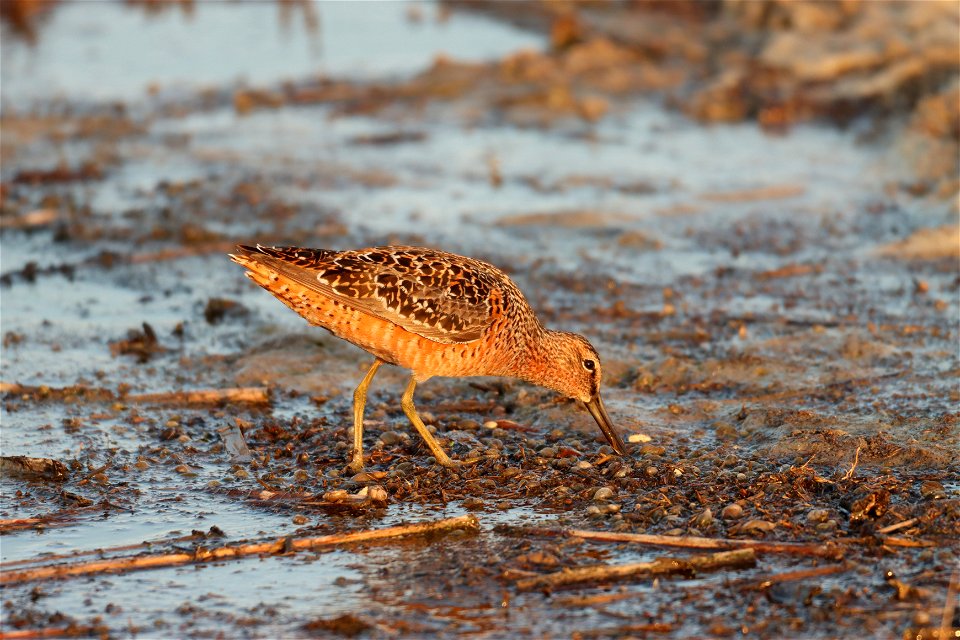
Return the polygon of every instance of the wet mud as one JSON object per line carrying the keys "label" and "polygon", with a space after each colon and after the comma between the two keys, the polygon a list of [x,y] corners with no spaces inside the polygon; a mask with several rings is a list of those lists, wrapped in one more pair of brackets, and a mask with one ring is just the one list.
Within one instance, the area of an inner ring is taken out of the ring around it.
{"label": "wet mud", "polygon": [[[4,5],[4,86],[0,124],[0,309],[2,324],[0,529],[3,633],[16,637],[679,637],[936,637],[960,624],[957,599],[960,550],[960,225],[958,219],[957,9],[952,3],[713,3],[380,5],[383,37],[363,31],[364,19],[338,5],[249,3],[231,7],[126,3],[81,15],[68,2],[35,12],[18,2]],[[604,398],[630,454],[616,457],[581,406],[515,380],[483,378],[433,379],[417,389],[418,412],[462,469],[438,467],[399,408],[406,372],[385,366],[370,389],[364,431],[367,465],[360,474],[346,469],[352,436],[352,395],[372,357],[305,322],[247,281],[225,253],[251,242],[336,248],[402,243],[432,246],[493,262],[513,277],[547,326],[585,333],[603,356]],[[200,39],[199,26],[220,19],[232,25],[210,39],[222,51],[243,49],[246,24],[269,24],[261,57],[288,54],[291,73],[238,58],[178,75],[117,34],[133,20],[150,37]],[[87,61],[45,51],[95,51],[96,41],[131,47],[125,67],[95,57],[104,81],[88,89],[76,80]]]}

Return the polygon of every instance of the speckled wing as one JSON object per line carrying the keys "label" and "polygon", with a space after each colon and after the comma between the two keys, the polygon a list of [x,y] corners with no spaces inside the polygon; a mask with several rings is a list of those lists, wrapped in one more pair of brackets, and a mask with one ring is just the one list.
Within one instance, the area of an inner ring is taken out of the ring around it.
{"label": "speckled wing", "polygon": [[393,323],[415,334],[442,343],[466,343],[480,338],[483,332],[503,310],[504,294],[501,279],[509,281],[504,274],[490,265],[444,252],[412,247],[381,247],[342,252],[291,247],[254,247],[242,246],[241,250],[246,258],[259,261],[296,282],[351,307]]}

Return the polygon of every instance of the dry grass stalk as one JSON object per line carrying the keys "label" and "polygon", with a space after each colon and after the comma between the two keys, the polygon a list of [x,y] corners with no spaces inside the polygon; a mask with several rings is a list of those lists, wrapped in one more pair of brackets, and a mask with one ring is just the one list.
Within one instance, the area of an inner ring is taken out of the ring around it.
{"label": "dry grass stalk", "polygon": [[715,550],[751,549],[757,553],[772,553],[820,557],[838,559],[842,557],[842,548],[832,545],[721,538],[712,538],[693,536],[675,536],[583,530],[563,530],[540,528],[524,528],[507,528],[507,530],[528,535],[535,535],[552,537],[565,536],[600,542],[632,543],[654,546]]}
{"label": "dry grass stalk", "polygon": [[268,389],[264,387],[246,387],[242,388],[234,388],[170,392],[166,393],[142,394],[129,395],[124,398],[127,402],[157,404],[207,404],[230,403],[259,404],[268,404],[270,400]]}
{"label": "dry grass stalk", "polygon": [[680,573],[686,574],[728,568],[753,567],[757,561],[753,549],[739,549],[686,558],[661,558],[648,562],[632,563],[617,565],[596,565],[565,569],[549,574],[517,580],[516,587],[522,591],[531,590],[546,587],[550,588],[588,582],[608,582],[644,576],[670,575]]}
{"label": "dry grass stalk", "polygon": [[0,574],[0,585],[16,584],[25,582],[108,573],[110,574],[164,567],[237,559],[244,557],[283,554],[354,543],[386,540],[412,536],[428,536],[446,533],[456,530],[479,532],[479,522],[473,514],[431,522],[397,526],[381,529],[306,538],[292,538],[284,537],[266,542],[223,546],[210,549],[198,547],[191,553],[168,553],[132,556],[49,566],[41,566]]}

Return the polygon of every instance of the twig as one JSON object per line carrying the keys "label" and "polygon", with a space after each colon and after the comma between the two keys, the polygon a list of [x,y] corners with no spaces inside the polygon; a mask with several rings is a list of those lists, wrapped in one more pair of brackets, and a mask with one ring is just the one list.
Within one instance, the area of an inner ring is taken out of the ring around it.
{"label": "twig", "polygon": [[938,546],[934,542],[926,540],[913,540],[905,538],[890,536],[880,538],[880,541],[883,545],[901,547],[914,548],[920,548],[933,547]]}
{"label": "twig", "polygon": [[574,640],[580,639],[605,637],[609,636],[616,637],[629,637],[637,634],[654,633],[669,633],[673,630],[673,626],[669,623],[650,623],[646,624],[633,624],[610,628],[602,628],[576,632],[571,635]]}
{"label": "twig", "polygon": [[292,538],[284,537],[265,542],[220,547],[209,549],[198,547],[191,553],[170,553],[132,556],[69,564],[37,567],[14,572],[0,572],[0,585],[14,584],[32,581],[106,573],[116,573],[187,564],[228,560],[251,556],[274,555],[314,549],[322,547],[390,539],[407,536],[428,536],[459,530],[479,532],[479,522],[473,514],[431,522],[398,526],[381,529],[308,538]]}
{"label": "twig", "polygon": [[638,597],[645,597],[648,595],[644,592],[633,592],[610,593],[591,596],[573,596],[553,599],[551,603],[557,607],[572,608],[581,608],[587,606],[592,606],[608,604]]}
{"label": "twig", "polygon": [[141,394],[121,395],[107,389],[90,387],[53,388],[44,386],[28,386],[15,383],[0,382],[0,394],[29,394],[37,396],[41,399],[62,399],[67,396],[73,397],[82,394],[87,399],[108,402],[121,401],[135,403],[168,404],[207,404],[230,403],[266,404],[270,401],[268,387],[248,387],[217,389],[208,389]]}
{"label": "twig", "polygon": [[945,602],[941,618],[939,638],[948,638],[952,627],[953,617],[953,612],[956,605],[957,596],[960,591],[960,568],[955,568],[951,576],[947,589]]}
{"label": "twig", "polygon": [[91,636],[100,635],[105,631],[104,627],[71,625],[66,627],[54,627],[38,629],[27,629],[8,631],[4,632],[0,630],[0,640],[26,640],[40,638],[71,637]]}
{"label": "twig", "polygon": [[501,526],[496,530],[506,533],[516,533],[529,536],[534,535],[552,537],[565,536],[600,542],[622,542],[655,546],[714,550],[751,549],[758,553],[774,553],[821,557],[838,560],[842,555],[842,549],[832,545],[765,541],[722,538],[712,538],[692,536],[674,536],[582,530],[561,530],[551,529]]}
{"label": "twig", "polygon": [[13,567],[36,564],[40,562],[46,563],[57,560],[69,560],[94,555],[102,557],[114,553],[139,549],[147,549],[166,544],[171,544],[206,539],[206,534],[199,532],[193,534],[117,546],[76,551],[70,553],[56,554],[44,554],[42,558],[30,558],[3,562],[3,570],[8,570]]}
{"label": "twig", "polygon": [[862,448],[862,444],[858,444],[856,449],[853,463],[851,467],[842,478],[845,481],[851,479],[858,465],[859,458],[859,454]]}
{"label": "twig", "polygon": [[85,482],[89,480],[95,476],[107,470],[112,467],[113,462],[109,462],[104,465],[100,467],[95,469],[84,476],[77,481],[77,485],[78,484]]}
{"label": "twig", "polygon": [[16,519],[10,519],[0,520],[0,532],[34,527],[34,526],[47,522],[42,518],[20,518]]}
{"label": "twig", "polygon": [[606,582],[647,575],[669,575],[679,573],[692,573],[729,567],[734,568],[755,566],[756,560],[754,549],[740,549],[687,558],[658,557],[655,561],[617,565],[596,565],[574,568],[568,568],[549,574],[518,580],[515,586],[522,591],[546,587],[554,587],[589,582]]}
{"label": "twig", "polygon": [[129,402],[156,404],[207,404],[230,403],[263,404],[269,403],[269,395],[267,387],[248,387],[244,388],[236,388],[184,391],[179,391],[163,393],[127,395],[124,399]]}
{"label": "twig", "polygon": [[852,567],[845,565],[830,565],[832,566],[819,567],[799,570],[772,575],[757,582],[753,588],[760,590],[768,588],[773,585],[787,582],[804,580],[809,578],[825,576],[849,571]]}
{"label": "twig", "polygon": [[915,524],[919,521],[919,518],[912,518],[876,530],[876,533],[883,534],[891,533],[898,530],[909,527]]}

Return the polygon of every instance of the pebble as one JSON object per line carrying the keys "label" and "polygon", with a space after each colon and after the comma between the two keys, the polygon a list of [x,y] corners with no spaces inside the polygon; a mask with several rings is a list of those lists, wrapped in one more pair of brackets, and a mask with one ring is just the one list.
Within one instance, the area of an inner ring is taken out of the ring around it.
{"label": "pebble", "polygon": [[759,519],[746,521],[739,529],[739,533],[750,534],[760,534],[769,532],[775,529],[777,525],[775,523]]}
{"label": "pebble", "polygon": [[832,519],[824,522],[820,522],[815,526],[815,530],[819,532],[828,533],[833,531],[837,529],[839,525],[837,521]]}
{"label": "pebble", "polygon": [[381,434],[380,437],[384,444],[388,446],[394,445],[400,443],[404,439],[402,434],[395,431],[386,431]]}
{"label": "pebble", "polygon": [[464,509],[471,510],[478,510],[484,508],[484,501],[479,498],[471,496],[463,500],[462,505]]}
{"label": "pebble", "polygon": [[544,458],[551,459],[557,456],[557,452],[556,448],[551,447],[543,447],[538,453],[539,456]]}
{"label": "pebble", "polygon": [[593,464],[588,461],[584,460],[579,462],[573,467],[577,470],[585,470],[593,468]]}
{"label": "pebble", "polygon": [[737,431],[735,427],[729,423],[725,422],[718,422],[715,426],[715,432],[717,437],[721,439],[732,439],[737,437]]}
{"label": "pebble", "polygon": [[490,420],[492,421],[487,421],[483,423],[483,426],[488,429],[494,429],[498,428],[498,422],[494,421]]}
{"label": "pebble", "polygon": [[737,519],[743,516],[743,508],[738,504],[734,503],[724,507],[721,513],[721,517],[726,520]]}
{"label": "pebble", "polygon": [[822,523],[826,521],[829,517],[829,510],[825,509],[813,509],[807,513],[806,520],[810,523]]}
{"label": "pebble", "polygon": [[384,488],[378,485],[373,485],[365,488],[367,492],[367,498],[372,502],[381,504],[385,504],[389,501],[389,496]]}
{"label": "pebble", "polygon": [[693,522],[696,527],[706,529],[710,527],[714,523],[715,519],[710,508],[706,508],[704,511],[695,517]]}
{"label": "pebble", "polygon": [[603,501],[608,500],[614,497],[614,491],[608,487],[602,487],[597,489],[593,496],[593,501]]}
{"label": "pebble", "polygon": [[655,455],[659,456],[665,454],[666,448],[662,446],[655,445],[649,444],[644,444],[640,449],[640,453],[644,455]]}
{"label": "pebble", "polygon": [[932,481],[924,481],[920,487],[920,495],[927,500],[935,500],[947,498],[947,495],[944,487],[940,482]]}
{"label": "pebble", "polygon": [[479,429],[481,425],[478,421],[471,419],[465,419],[458,421],[457,426],[460,430],[467,431],[475,431]]}
{"label": "pebble", "polygon": [[655,466],[648,466],[645,470],[646,475],[650,476],[651,477],[656,476],[658,473],[658,468]]}
{"label": "pebble", "polygon": [[293,524],[298,525],[304,525],[309,522],[309,518],[301,514],[298,514],[292,518]]}

